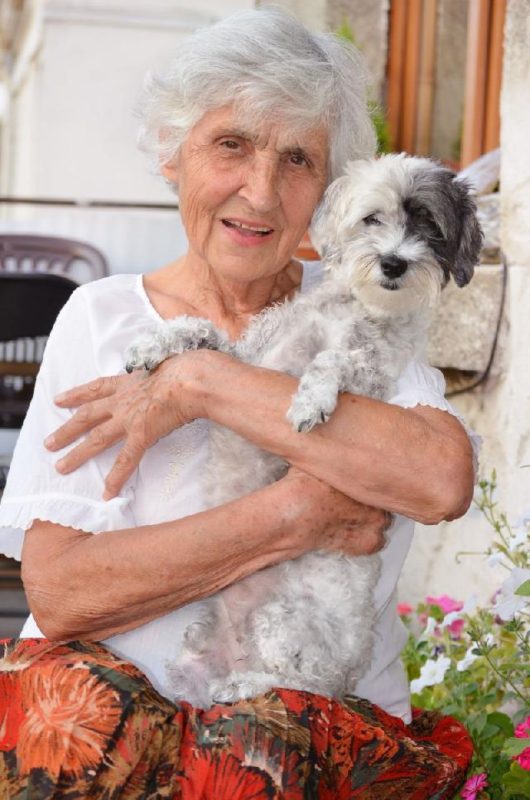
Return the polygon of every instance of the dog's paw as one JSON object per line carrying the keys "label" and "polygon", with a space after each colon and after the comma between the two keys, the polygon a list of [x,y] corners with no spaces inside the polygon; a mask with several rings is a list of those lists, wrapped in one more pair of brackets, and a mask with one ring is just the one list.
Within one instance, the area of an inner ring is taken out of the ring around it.
{"label": "dog's paw", "polygon": [[126,352],[125,368],[128,373],[140,369],[152,370],[168,357],[169,353],[167,347],[163,341],[154,334],[144,336],[138,339],[130,346]]}
{"label": "dog's paw", "polygon": [[315,403],[309,397],[297,395],[293,400],[287,414],[287,418],[296,432],[309,432],[318,424],[324,423],[328,421],[335,408],[335,402],[332,408],[324,407],[319,403]]}

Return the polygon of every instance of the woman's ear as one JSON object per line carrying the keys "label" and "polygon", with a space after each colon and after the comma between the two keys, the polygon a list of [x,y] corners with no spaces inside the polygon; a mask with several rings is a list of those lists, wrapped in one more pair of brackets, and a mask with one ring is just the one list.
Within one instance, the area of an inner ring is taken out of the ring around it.
{"label": "woman's ear", "polygon": [[163,163],[160,167],[160,171],[165,180],[173,186],[175,190],[178,188],[178,179],[179,173],[178,166],[176,160],[172,160],[174,161]]}

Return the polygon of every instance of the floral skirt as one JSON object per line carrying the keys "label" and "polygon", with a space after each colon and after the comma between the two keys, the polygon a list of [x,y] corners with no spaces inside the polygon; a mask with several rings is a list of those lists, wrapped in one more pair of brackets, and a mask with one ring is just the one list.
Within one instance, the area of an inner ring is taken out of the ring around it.
{"label": "floral skirt", "polygon": [[100,798],[104,800],[171,798],[186,800],[345,800],[351,798],[413,800],[452,798],[465,778],[473,749],[465,729],[457,721],[434,712],[418,712],[410,727],[365,700],[350,696],[342,703],[304,692],[276,689],[254,699],[197,710],[185,703],[174,704],[158,694],[140,671],[99,644],[77,641],[57,645],[38,638],[0,642],[0,799],[31,798],[35,800]]}

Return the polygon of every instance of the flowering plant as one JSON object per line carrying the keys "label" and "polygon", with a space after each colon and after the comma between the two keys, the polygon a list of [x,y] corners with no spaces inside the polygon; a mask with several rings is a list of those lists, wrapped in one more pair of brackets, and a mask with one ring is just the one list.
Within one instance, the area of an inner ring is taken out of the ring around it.
{"label": "flowering plant", "polygon": [[492,478],[479,483],[480,496],[476,503],[495,532],[494,541],[484,555],[491,566],[499,564],[506,568],[506,578],[487,607],[479,607],[474,596],[461,603],[447,596],[429,597],[415,609],[402,604],[398,610],[411,633],[403,656],[411,683],[413,706],[429,709],[437,709],[462,721],[472,737],[475,751],[469,778],[458,797],[467,800],[517,800],[530,796],[530,514],[512,526],[504,513],[499,512],[495,501],[496,477],[494,472]]}

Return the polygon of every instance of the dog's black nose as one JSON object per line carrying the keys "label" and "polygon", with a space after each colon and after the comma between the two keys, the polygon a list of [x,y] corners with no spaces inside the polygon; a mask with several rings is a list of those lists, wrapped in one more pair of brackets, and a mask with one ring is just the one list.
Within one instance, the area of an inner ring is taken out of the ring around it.
{"label": "dog's black nose", "polygon": [[381,268],[384,275],[389,278],[395,279],[404,274],[408,267],[408,261],[393,255],[382,257],[381,262]]}

